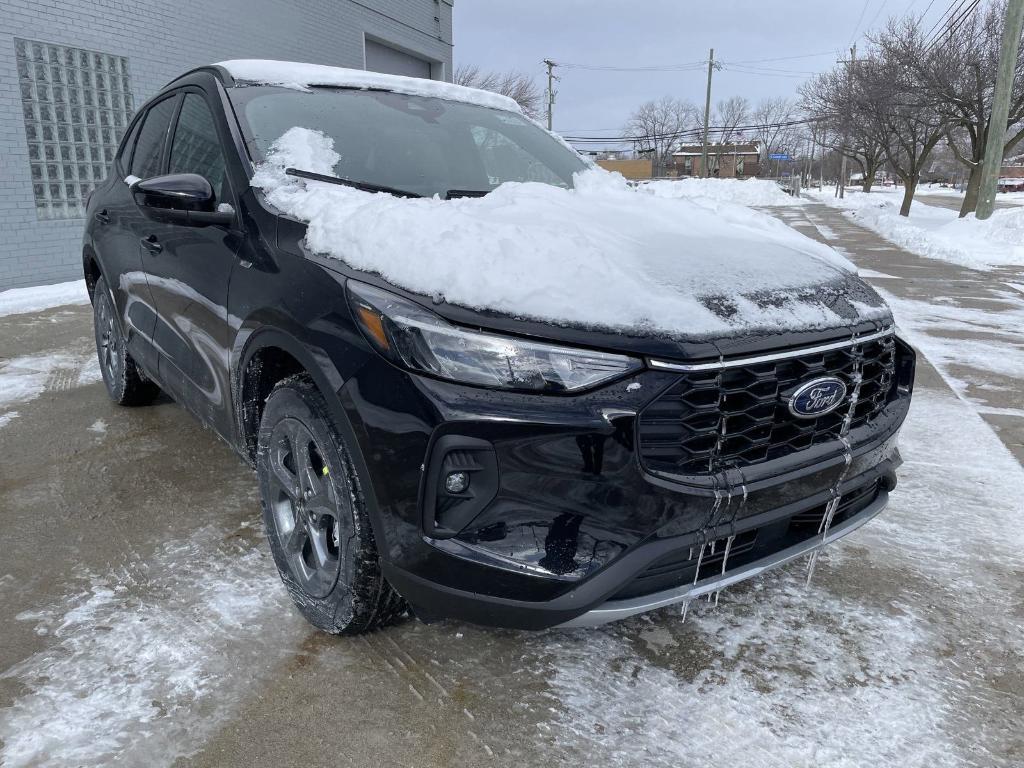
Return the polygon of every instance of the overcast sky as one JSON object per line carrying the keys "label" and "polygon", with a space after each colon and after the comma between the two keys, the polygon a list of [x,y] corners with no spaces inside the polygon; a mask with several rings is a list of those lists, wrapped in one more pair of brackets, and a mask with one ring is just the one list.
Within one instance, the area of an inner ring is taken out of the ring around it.
{"label": "overcast sky", "polygon": [[[806,73],[826,70],[869,26],[880,27],[890,15],[924,12],[931,0],[773,0],[769,2],[725,0],[557,0],[456,0],[454,7],[454,64],[478,64],[486,70],[519,70],[535,76],[539,85],[546,83],[542,59],[549,58],[558,63],[624,67],[661,66],[706,61],[710,47],[727,68],[714,74],[712,100],[740,94],[754,101],[765,96],[794,96]],[[630,72],[598,71],[566,67],[555,70],[562,80],[556,84],[555,130],[567,134],[601,134],[600,128],[618,132],[636,105],[669,94],[703,105],[706,68],[669,72]],[[749,62],[744,66],[792,71],[758,74],[729,71],[728,62]],[[939,19],[949,6],[948,0],[934,1],[925,21]],[[802,57],[749,64],[754,60],[796,56]]]}

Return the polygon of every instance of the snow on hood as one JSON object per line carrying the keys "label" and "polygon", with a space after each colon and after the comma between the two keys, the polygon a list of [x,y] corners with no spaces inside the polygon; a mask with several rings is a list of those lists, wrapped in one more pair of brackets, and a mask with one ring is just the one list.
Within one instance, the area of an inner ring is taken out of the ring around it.
{"label": "snow on hood", "polygon": [[517,102],[511,98],[487,91],[434,80],[393,75],[314,64],[270,60],[244,59],[218,62],[217,66],[225,68],[234,79],[260,85],[272,85],[306,91],[313,86],[347,87],[361,89],[379,89],[410,95],[443,98],[522,114]]}
{"label": "snow on hood", "polygon": [[276,141],[251,181],[277,209],[307,223],[306,245],[314,252],[340,259],[356,270],[377,273],[396,286],[462,306],[562,324],[689,339],[760,329],[806,330],[848,326],[859,321],[890,318],[882,298],[856,277],[854,267],[830,248],[800,234],[775,219],[746,207],[714,200],[663,199],[631,188],[620,175],[593,168],[576,175],[574,190],[536,183],[505,183],[484,197],[443,200],[439,198],[406,199],[286,176],[288,166],[330,175],[339,157],[330,138],[317,131],[294,126]]}

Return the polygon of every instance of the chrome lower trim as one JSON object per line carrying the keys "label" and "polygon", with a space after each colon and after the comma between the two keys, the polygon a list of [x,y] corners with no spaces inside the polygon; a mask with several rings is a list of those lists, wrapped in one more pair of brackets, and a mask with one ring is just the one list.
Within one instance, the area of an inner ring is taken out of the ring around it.
{"label": "chrome lower trim", "polygon": [[695,372],[730,368],[791,358],[854,346],[896,334],[895,327],[891,327],[865,335],[851,337],[846,340],[808,347],[798,348],[770,354],[703,363],[686,364],[648,358],[647,365],[653,369],[684,372]]}
{"label": "chrome lower trim", "polygon": [[881,512],[887,504],[888,492],[881,490],[878,497],[869,505],[852,517],[831,527],[825,537],[817,536],[737,569],[671,590],[634,598],[609,601],[573,619],[557,626],[563,628],[594,627],[692,599],[736,584],[788,563],[800,557],[830,544],[858,529]]}

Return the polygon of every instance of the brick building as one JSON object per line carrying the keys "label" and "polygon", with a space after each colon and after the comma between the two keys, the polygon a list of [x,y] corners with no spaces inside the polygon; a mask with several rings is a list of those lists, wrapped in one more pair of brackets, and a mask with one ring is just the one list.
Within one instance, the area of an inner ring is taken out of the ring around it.
{"label": "brick building", "polygon": [[[756,142],[743,144],[714,144],[708,146],[708,163],[710,171],[709,176],[725,178],[748,178],[759,174],[760,146]],[[672,169],[677,176],[703,176],[702,167],[703,149],[702,145],[682,146],[673,153]]]}
{"label": "brick building", "polygon": [[84,195],[104,177],[122,133],[135,109],[178,74],[197,66],[237,57],[296,60],[438,79],[452,79],[452,0],[186,0],[168,3],[151,0],[0,0],[0,289],[79,278]]}

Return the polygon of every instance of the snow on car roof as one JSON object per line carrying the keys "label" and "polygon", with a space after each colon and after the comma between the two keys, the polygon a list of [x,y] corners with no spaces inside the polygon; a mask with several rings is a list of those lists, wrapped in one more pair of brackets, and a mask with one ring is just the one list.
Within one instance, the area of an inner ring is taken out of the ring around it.
{"label": "snow on car roof", "polygon": [[410,95],[434,97],[473,104],[486,107],[521,113],[519,105],[511,98],[487,91],[435,80],[383,74],[374,72],[307,63],[252,59],[221,61],[216,66],[224,67],[236,80],[263,85],[271,85],[307,91],[311,86],[327,86],[384,90]]}

